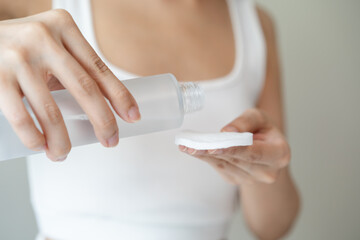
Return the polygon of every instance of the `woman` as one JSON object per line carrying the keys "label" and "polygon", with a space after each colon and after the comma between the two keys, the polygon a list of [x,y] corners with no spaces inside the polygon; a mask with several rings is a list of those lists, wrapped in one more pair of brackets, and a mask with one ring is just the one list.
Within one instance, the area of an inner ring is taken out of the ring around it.
{"label": "woman", "polygon": [[[4,21],[0,21],[0,107],[24,144],[33,150],[45,150],[48,158],[57,161],[67,160],[60,164],[54,164],[45,157],[28,157],[28,163],[31,197],[39,228],[39,239],[224,239],[240,193],[242,207],[249,229],[260,239],[279,239],[290,229],[299,209],[299,197],[288,169],[291,151],[283,134],[284,128],[279,65],[272,22],[264,11],[256,8],[251,0],[188,0],[170,1],[88,0],[24,0],[18,1],[0,0],[0,7]],[[73,94],[90,118],[99,141],[106,147],[115,147],[118,143],[118,130],[111,111],[105,104],[104,97],[108,98],[117,114],[129,123],[139,120],[140,116],[136,102],[117,78],[126,79],[141,75],[151,75],[170,71],[181,81],[197,81],[205,88],[206,99],[204,111],[187,116],[183,128],[207,131],[249,131],[254,133],[254,146],[202,151],[174,146],[173,141],[176,130],[123,139],[116,148],[105,148],[99,145],[93,145],[75,148],[69,153],[71,146],[61,114],[48,91],[66,88]],[[44,134],[36,129],[20,100],[24,95],[29,99],[41,124]],[[66,10],[50,10],[61,7]]]}

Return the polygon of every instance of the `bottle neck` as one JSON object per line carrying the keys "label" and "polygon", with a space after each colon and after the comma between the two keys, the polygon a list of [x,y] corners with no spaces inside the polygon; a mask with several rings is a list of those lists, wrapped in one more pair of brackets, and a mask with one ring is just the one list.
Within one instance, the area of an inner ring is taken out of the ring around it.
{"label": "bottle neck", "polygon": [[183,107],[184,114],[195,112],[201,110],[204,104],[204,92],[202,88],[197,84],[192,82],[181,82],[183,83],[179,83],[179,85],[182,97]]}

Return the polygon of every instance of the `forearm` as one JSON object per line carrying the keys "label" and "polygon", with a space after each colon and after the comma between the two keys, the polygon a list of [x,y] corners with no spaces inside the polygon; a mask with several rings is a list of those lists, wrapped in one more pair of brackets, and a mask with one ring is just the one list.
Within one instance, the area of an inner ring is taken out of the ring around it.
{"label": "forearm", "polygon": [[247,224],[251,230],[259,239],[266,240],[278,239],[285,235],[289,230],[294,222],[300,207],[300,201],[298,193],[287,168],[282,170],[276,182],[272,184],[259,183],[244,185],[240,186],[242,202],[242,207]]}

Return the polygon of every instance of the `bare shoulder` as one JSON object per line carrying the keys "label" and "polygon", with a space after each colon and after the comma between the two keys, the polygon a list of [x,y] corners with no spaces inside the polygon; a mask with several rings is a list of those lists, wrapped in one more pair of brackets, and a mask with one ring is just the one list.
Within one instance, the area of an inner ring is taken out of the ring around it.
{"label": "bare shoulder", "polygon": [[51,9],[51,5],[52,1],[50,0],[15,0],[17,1],[11,0],[0,0],[0,20],[25,17],[31,15],[41,12],[46,11]]}

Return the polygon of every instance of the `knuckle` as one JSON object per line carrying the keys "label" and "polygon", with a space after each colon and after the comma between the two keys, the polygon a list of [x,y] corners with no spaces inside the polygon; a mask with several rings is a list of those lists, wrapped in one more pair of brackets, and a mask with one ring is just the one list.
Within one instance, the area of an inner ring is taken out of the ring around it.
{"label": "knuckle", "polygon": [[79,75],[78,80],[78,82],[82,91],[87,95],[93,95],[95,93],[96,89],[96,85],[95,83],[87,74],[83,73],[84,74]]}
{"label": "knuckle", "polygon": [[102,60],[100,57],[95,54],[90,58],[92,59],[91,61],[94,67],[95,67],[94,72],[96,74],[106,74],[110,72],[109,68],[107,66]]}
{"label": "knuckle", "polygon": [[[44,43],[49,42],[47,41],[51,39],[51,32],[47,25],[44,23],[40,21],[33,21],[35,22],[30,22],[25,24],[23,31],[23,35],[24,33],[25,37],[29,37],[34,41]],[[31,48],[33,46],[27,46]]]}
{"label": "knuckle", "polygon": [[263,122],[265,121],[265,117],[263,112],[259,109],[255,108],[251,108],[251,109],[246,110],[246,114],[252,118],[250,119],[253,119],[259,122]]}
{"label": "knuckle", "polygon": [[102,119],[100,123],[99,124],[100,129],[106,129],[113,128],[117,125],[116,120],[114,116],[110,116],[107,118]]}
{"label": "knuckle", "polygon": [[262,124],[266,121],[265,116],[265,114],[263,113],[264,112],[258,109],[255,109],[254,111],[254,115],[257,120],[258,118],[258,121]]}
{"label": "knuckle", "polygon": [[236,165],[239,164],[240,160],[239,162],[239,159],[232,157],[231,159],[230,157],[230,162]]}
{"label": "knuckle", "polygon": [[259,110],[255,108],[250,108],[246,110],[245,109],[244,115],[248,115],[253,116],[255,115],[256,116],[259,114]]}
{"label": "knuckle", "polygon": [[38,21],[33,21],[35,22],[30,22],[25,25],[25,27],[24,31],[28,34],[36,37],[41,36],[47,35],[49,32],[49,31],[46,25],[42,22]]}
{"label": "knuckle", "polygon": [[274,139],[272,143],[273,143],[274,147],[275,147],[280,150],[284,152],[285,152],[288,147],[288,144],[286,140],[282,138],[278,137],[279,138]]}
{"label": "knuckle", "polygon": [[55,9],[51,11],[51,14],[54,21],[58,24],[64,25],[68,26],[70,23],[70,25],[74,23],[73,19],[71,15],[67,10],[63,9]]}
{"label": "knuckle", "polygon": [[263,172],[262,175],[261,180],[262,182],[270,184],[275,183],[275,182],[277,179],[277,173],[273,172]]}
{"label": "knuckle", "polygon": [[261,111],[259,109],[255,108],[250,108],[252,109],[248,109],[248,113],[257,117],[261,117],[262,115]]}
{"label": "knuckle", "polygon": [[292,154],[288,153],[286,154],[282,157],[279,159],[278,164],[279,167],[282,168],[287,167],[285,166],[289,165],[291,157],[291,155]]}
{"label": "knuckle", "polygon": [[129,101],[131,99],[131,95],[130,92],[123,86],[121,84],[119,88],[118,86],[115,90],[114,88],[113,97],[116,99],[118,99],[123,102],[125,101]]}
{"label": "knuckle", "polygon": [[51,103],[46,103],[44,107],[45,109],[46,115],[51,124],[56,125],[62,122],[62,117],[61,113],[59,109],[55,104]]}
{"label": "knuckle", "polygon": [[291,157],[291,151],[289,146],[286,140],[280,139],[274,143],[276,147],[280,150],[280,153],[278,159],[278,166],[282,168],[283,167],[287,166],[289,164]]}
{"label": "knuckle", "polygon": [[237,124],[237,129],[238,127],[239,132],[244,132],[248,131],[248,130],[250,127],[251,126],[250,123],[249,123],[246,121],[241,121],[244,119],[240,119],[241,123],[240,121],[240,124]]}

